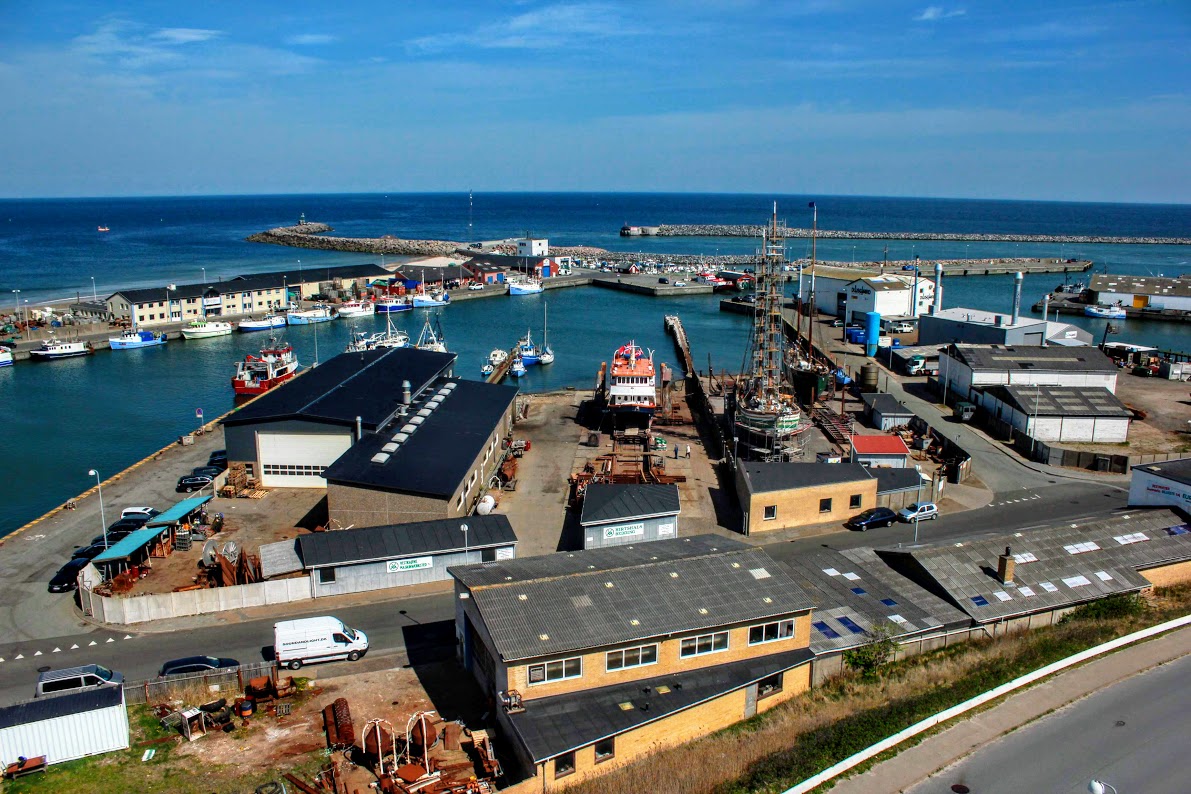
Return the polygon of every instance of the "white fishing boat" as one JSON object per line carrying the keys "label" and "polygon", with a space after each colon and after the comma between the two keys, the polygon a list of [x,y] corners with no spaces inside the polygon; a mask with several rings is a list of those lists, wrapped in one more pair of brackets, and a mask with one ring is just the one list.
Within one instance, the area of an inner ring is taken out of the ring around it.
{"label": "white fishing boat", "polygon": [[394,313],[412,310],[413,306],[412,302],[408,297],[402,296],[390,296],[380,300],[375,303],[375,311],[379,313]]}
{"label": "white fishing boat", "polygon": [[334,320],[337,316],[331,308],[324,304],[316,304],[309,309],[296,311],[290,311],[287,315],[287,324],[294,325],[316,324]]}
{"label": "white fishing boat", "polygon": [[391,318],[387,316],[387,331],[370,334],[360,331],[353,331],[352,338],[344,352],[358,352],[382,348],[399,348],[408,346],[410,340],[409,335],[393,326]]}
{"label": "white fishing boat", "polygon": [[233,331],[233,327],[230,323],[218,321],[194,320],[180,330],[182,335],[186,340],[230,335]]}
{"label": "white fishing boat", "polygon": [[538,294],[543,292],[544,288],[541,282],[528,279],[524,280],[509,281],[509,295],[525,295]]}
{"label": "white fishing boat", "polygon": [[341,317],[367,317],[374,316],[376,308],[372,301],[351,301],[341,304],[338,308],[338,312]]}
{"label": "white fishing boat", "polygon": [[490,353],[488,357],[488,363],[497,366],[503,363],[508,357],[508,352],[501,348],[494,348]]}
{"label": "white fishing boat", "polygon": [[1084,310],[1084,314],[1089,317],[1107,319],[1127,319],[1127,314],[1124,308],[1118,305],[1107,306],[1101,305],[1087,305]]}
{"label": "white fishing boat", "polygon": [[542,347],[540,348],[538,361],[539,365],[548,365],[553,363],[555,359],[555,355],[548,343],[547,338],[547,312],[546,305],[544,302],[543,307],[544,314],[543,329],[543,336]]}
{"label": "white fishing boat", "polygon": [[94,349],[90,342],[74,341],[63,341],[52,338],[42,343],[41,347],[30,351],[30,356],[35,360],[51,360],[89,355],[93,353]]}
{"label": "white fishing boat", "polygon": [[490,363],[485,363],[481,368],[481,375],[485,377],[489,376],[493,374],[495,370],[495,366]]}
{"label": "white fishing boat", "polygon": [[109,345],[112,350],[134,349],[164,345],[167,341],[167,336],[165,332],[154,333],[149,331],[141,331],[129,329],[117,337],[109,338]]}
{"label": "white fishing boat", "polygon": [[437,330],[432,325],[428,311],[425,318],[424,326],[415,345],[416,349],[447,353],[445,338],[440,325]]}
{"label": "white fishing boat", "polygon": [[287,323],[285,316],[269,313],[260,319],[256,319],[250,318],[239,322],[238,326],[238,330],[242,332],[252,332],[270,330],[286,327]]}
{"label": "white fishing boat", "polygon": [[11,349],[4,346],[0,346],[0,368],[12,366],[13,364],[13,358]]}

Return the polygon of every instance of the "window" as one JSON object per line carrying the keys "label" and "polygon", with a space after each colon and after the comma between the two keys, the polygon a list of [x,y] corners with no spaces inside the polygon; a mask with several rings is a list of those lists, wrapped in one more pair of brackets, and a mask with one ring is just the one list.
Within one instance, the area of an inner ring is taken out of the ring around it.
{"label": "window", "polygon": [[897,602],[893,599],[889,598],[880,599],[881,603],[889,607],[897,606]]}
{"label": "window", "polygon": [[830,513],[832,510],[832,499],[830,498],[819,499],[819,513]]}
{"label": "window", "polygon": [[560,755],[555,758],[554,765],[554,777],[557,779],[575,773],[575,753],[572,751]]}
{"label": "window", "polygon": [[322,476],[325,466],[303,465],[275,464],[263,464],[263,474],[267,476],[271,475],[278,476]]}
{"label": "window", "polygon": [[44,682],[41,687],[41,692],[46,693],[63,692],[72,689],[82,688],[83,684],[82,677],[72,677]]}
{"label": "window", "polygon": [[554,681],[582,677],[582,660],[578,657],[568,659],[528,665],[528,683],[532,685]]}
{"label": "window", "polygon": [[769,696],[782,692],[783,676],[781,672],[760,680],[757,685],[758,687],[757,696],[759,700]]}
{"label": "window", "polygon": [[852,494],[849,499],[849,508],[860,508],[862,505],[862,494]]}
{"label": "window", "polygon": [[611,759],[615,756],[615,742],[614,737],[609,737],[595,743],[594,748],[595,761],[598,763]]}
{"label": "window", "polygon": [[834,630],[825,622],[821,621],[813,622],[813,627],[821,633],[826,639],[835,639],[840,637],[839,633]]}
{"label": "window", "polygon": [[752,626],[749,630],[749,645],[754,645],[792,638],[795,633],[793,619],[789,619],[770,623]]}
{"label": "window", "polygon": [[772,520],[776,519],[777,515],[777,505],[768,505],[764,507],[764,520]]}
{"label": "window", "polygon": [[657,660],[657,644],[652,644],[633,648],[611,651],[606,654],[606,668],[609,672],[622,669],[655,664]]}
{"label": "window", "polygon": [[336,580],[336,569],[332,567],[330,568],[318,568],[319,582],[322,584],[334,583]]}
{"label": "window", "polygon": [[686,658],[727,650],[729,646],[729,635],[726,631],[692,637],[682,639],[680,646],[680,658]]}

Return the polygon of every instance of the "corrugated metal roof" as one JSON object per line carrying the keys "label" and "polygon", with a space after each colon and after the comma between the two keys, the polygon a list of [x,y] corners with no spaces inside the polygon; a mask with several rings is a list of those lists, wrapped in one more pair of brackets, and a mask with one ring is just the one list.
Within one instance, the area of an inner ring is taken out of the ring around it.
{"label": "corrugated metal roof", "polygon": [[594,483],[587,487],[584,498],[580,524],[586,525],[626,519],[675,514],[680,511],[679,487],[674,484],[616,484]]}
{"label": "corrugated metal roof", "polygon": [[266,579],[303,570],[302,561],[298,551],[298,544],[296,539],[260,545],[259,550],[262,576]]}
{"label": "corrugated metal roof", "polygon": [[745,475],[744,479],[750,493],[760,493],[823,485],[872,480],[871,474],[859,463],[847,462],[833,464],[792,462],[741,462],[740,467]]}
{"label": "corrugated metal roof", "polygon": [[960,345],[951,345],[948,349],[952,356],[975,371],[1010,372],[1047,372],[1052,371],[1117,373],[1118,369],[1108,356],[1098,349],[1090,347],[1075,348],[1020,345]]}
{"label": "corrugated metal roof", "polygon": [[[305,569],[392,559],[427,554],[462,551],[465,547],[475,549],[514,544],[518,540],[506,515],[498,514],[489,516],[475,515],[457,518],[325,532],[299,536],[297,540],[300,556]],[[461,528],[464,524],[469,528],[465,538]]]}
{"label": "corrugated metal roof", "polygon": [[1138,465],[1133,467],[1136,470],[1185,484],[1191,485],[1191,457],[1156,463]]}
{"label": "corrugated metal roof", "polygon": [[851,438],[852,446],[858,454],[894,454],[909,455],[910,451],[901,438],[895,435],[853,435]]}
{"label": "corrugated metal roof", "polygon": [[[123,701],[123,689],[117,686],[57,696],[37,698],[26,702],[0,708],[0,729],[6,728],[122,705]],[[4,759],[6,763],[16,759]]]}
{"label": "corrugated metal roof", "polygon": [[1086,416],[1130,418],[1132,414],[1114,394],[1104,387],[1090,387],[1013,385],[986,387],[984,390],[1003,402],[1026,414],[1037,416],[1053,416],[1076,417]]}

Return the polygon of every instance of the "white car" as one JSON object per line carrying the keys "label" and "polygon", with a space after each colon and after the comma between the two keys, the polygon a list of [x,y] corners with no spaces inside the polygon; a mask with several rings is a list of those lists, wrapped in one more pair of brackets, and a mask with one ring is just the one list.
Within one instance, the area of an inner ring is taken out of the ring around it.
{"label": "white car", "polygon": [[475,291],[481,290],[484,288],[482,284],[478,283],[472,283],[468,285],[467,289]]}
{"label": "white car", "polygon": [[154,508],[146,506],[133,506],[122,509],[121,518],[141,516],[147,516],[152,517],[157,515],[161,512]]}
{"label": "white car", "polygon": [[898,519],[903,522],[910,523],[915,521],[932,520],[938,517],[939,512],[937,506],[932,502],[926,502],[922,503],[913,503],[898,512]]}
{"label": "white car", "polygon": [[676,281],[673,286],[678,287],[684,287],[687,285],[686,282],[682,281]]}

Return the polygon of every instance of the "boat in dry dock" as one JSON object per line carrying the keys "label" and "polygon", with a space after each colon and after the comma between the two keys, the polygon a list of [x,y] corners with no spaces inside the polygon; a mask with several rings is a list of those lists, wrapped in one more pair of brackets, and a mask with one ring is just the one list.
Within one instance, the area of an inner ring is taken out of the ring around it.
{"label": "boat in dry dock", "polygon": [[608,408],[623,425],[628,418],[643,418],[647,423],[656,410],[657,403],[655,370],[652,353],[636,345],[634,340],[616,350],[608,375]]}
{"label": "boat in dry dock", "polygon": [[272,337],[267,345],[261,349],[259,355],[247,355],[244,361],[238,362],[236,372],[231,381],[235,395],[259,395],[295,376],[299,364],[290,344],[279,343],[276,337]]}

